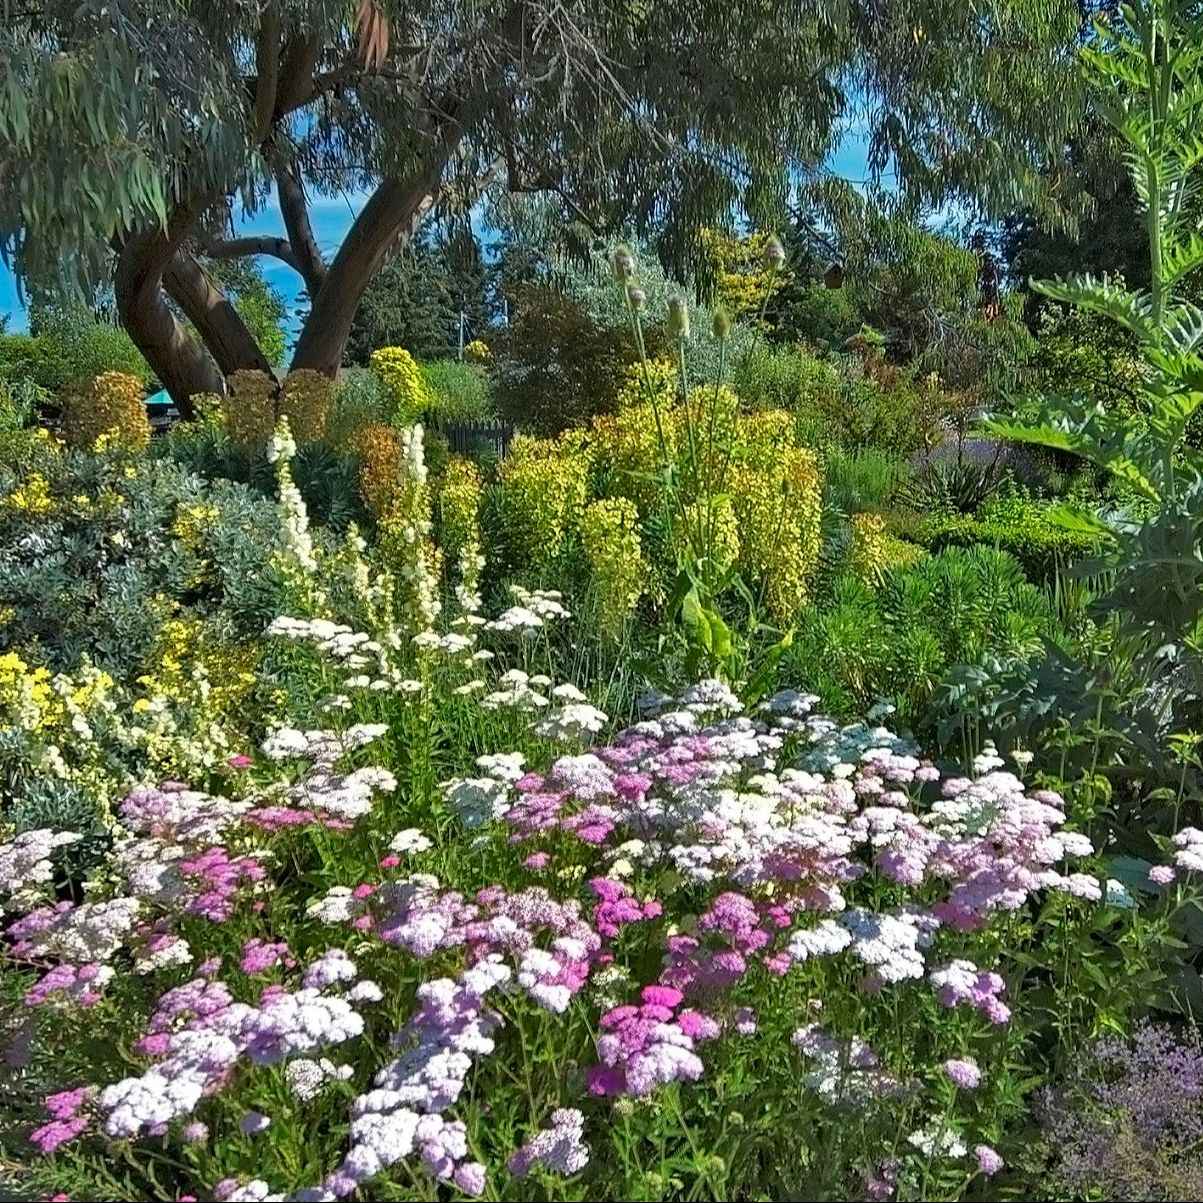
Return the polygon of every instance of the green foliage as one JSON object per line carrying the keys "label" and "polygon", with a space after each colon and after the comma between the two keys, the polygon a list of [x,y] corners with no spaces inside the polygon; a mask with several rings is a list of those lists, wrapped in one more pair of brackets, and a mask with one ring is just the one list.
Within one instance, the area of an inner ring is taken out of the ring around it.
{"label": "green foliage", "polygon": [[270,557],[281,536],[274,506],[237,483],[206,480],[167,460],[131,459],[123,453],[56,452],[43,443],[39,454],[0,466],[0,603],[9,619],[0,629],[0,647],[32,648],[54,668],[69,668],[85,654],[98,663],[125,672],[145,658],[162,623],[182,607],[201,616],[222,612],[243,636],[258,635],[277,609],[279,593]]}
{"label": "green foliage", "polygon": [[1054,627],[1051,610],[1042,593],[1028,582],[1019,563],[1006,552],[987,547],[951,547],[908,568],[888,572],[876,587],[847,575],[837,579],[824,603],[803,610],[792,646],[782,662],[782,676],[818,693],[826,705],[843,714],[857,713],[882,698],[893,703],[906,723],[922,723],[930,712],[930,703],[945,673],[956,664],[975,663],[987,656],[1031,657]]}
{"label": "green foliage", "polygon": [[26,377],[42,388],[56,394],[69,385],[84,383],[107,371],[117,371],[137,377],[145,387],[154,379],[150,369],[124,330],[79,305],[54,306],[34,305],[30,311],[31,334],[0,334],[0,376],[15,381]]}
{"label": "green foliage", "polygon": [[[546,285],[533,284],[522,286],[511,300],[510,323],[494,340],[496,405],[501,415],[535,434],[553,434],[615,409],[627,368],[636,360],[637,350],[626,326],[599,325],[583,304]],[[653,337],[648,338],[654,347],[665,345]]]}
{"label": "green foliage", "polygon": [[905,462],[887,450],[868,448],[850,452],[836,447],[827,454],[824,464],[826,492],[825,505],[845,514],[886,509],[904,482],[909,478],[910,470]]}
{"label": "green foliage", "polygon": [[440,242],[427,235],[391,259],[369,284],[358,307],[345,354],[346,363],[366,365],[374,349],[392,345],[404,347],[421,360],[453,357],[458,353],[460,312],[465,312],[465,342],[475,337],[489,337],[490,313],[486,290],[486,272],[476,242],[461,236]]}
{"label": "green foliage", "polygon": [[387,422],[391,416],[392,401],[387,389],[377,373],[367,368],[353,367],[343,369],[339,376],[327,428],[329,440],[335,446],[347,446],[357,431],[370,424]]}
{"label": "green foliage", "polygon": [[1093,529],[1069,529],[1059,520],[1061,511],[1056,503],[1033,499],[1018,491],[989,497],[974,514],[955,513],[933,514],[907,532],[908,537],[933,551],[952,546],[970,547],[978,543],[1010,552],[1034,581],[1048,581],[1070,564],[1100,552],[1104,535]]}
{"label": "green foliage", "polygon": [[429,411],[435,417],[450,421],[477,421],[486,420],[494,416],[488,373],[480,366],[470,363],[444,359],[422,364],[422,369],[432,401]]}
{"label": "green foliage", "polygon": [[1090,771],[1097,769],[1103,747],[1114,771],[1135,753],[1142,761],[1141,779],[1175,779],[1175,759],[1163,742],[1174,733],[1198,729],[1203,670],[1198,643],[1203,620],[1203,458],[1185,443],[1190,421],[1203,403],[1203,313],[1182,294],[1183,280],[1203,262],[1203,242],[1188,221],[1185,200],[1197,186],[1201,148],[1197,130],[1203,111],[1203,24],[1174,0],[1156,0],[1124,10],[1124,22],[1098,29],[1095,42],[1082,50],[1083,69],[1095,88],[1098,105],[1127,149],[1126,160],[1144,216],[1149,252],[1149,288],[1140,291],[1088,276],[1036,285],[1046,297],[1118,324],[1143,358],[1138,404],[1145,417],[1137,422],[1086,397],[1049,395],[1035,419],[992,424],[999,435],[1077,455],[1143,498],[1146,508],[1109,516],[1066,506],[1054,516],[1074,537],[1100,540],[1103,554],[1083,567],[1099,581],[1090,612],[1102,629],[1098,640],[1050,657],[1035,681],[1001,687],[967,677],[964,697],[977,690],[985,700],[978,713],[1025,728],[1031,738],[1056,735],[1054,714],[1093,714]]}

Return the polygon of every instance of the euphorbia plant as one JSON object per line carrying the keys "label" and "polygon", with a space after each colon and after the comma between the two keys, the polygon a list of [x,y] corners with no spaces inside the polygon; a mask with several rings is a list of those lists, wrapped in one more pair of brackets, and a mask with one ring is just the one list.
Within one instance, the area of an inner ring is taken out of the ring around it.
{"label": "euphorbia plant", "polygon": [[[636,260],[630,248],[620,244],[612,259],[615,276],[622,288],[638,352],[643,388],[654,417],[663,481],[664,516],[677,557],[677,574],[669,608],[686,648],[686,674],[716,673],[730,681],[742,676],[747,693],[758,696],[764,692],[776,662],[790,638],[789,633],[771,647],[756,670],[748,671],[747,648],[722,615],[719,604],[720,595],[735,593],[747,604],[747,630],[758,629],[757,604],[750,589],[722,551],[721,515],[728,504],[726,485],[732,461],[734,433],[720,419],[731,321],[723,309],[715,310],[711,332],[719,345],[719,369],[713,384],[699,385],[694,399],[690,394],[686,346],[692,335],[688,308],[681,297],[674,298],[668,306],[667,325],[675,345],[684,445],[679,455],[669,446],[665,414],[654,384],[644,336],[642,314],[647,300],[636,280]],[[785,255],[779,240],[772,236],[765,247],[765,263],[771,281],[784,265]],[[761,325],[771,288],[766,295],[760,313]]]}

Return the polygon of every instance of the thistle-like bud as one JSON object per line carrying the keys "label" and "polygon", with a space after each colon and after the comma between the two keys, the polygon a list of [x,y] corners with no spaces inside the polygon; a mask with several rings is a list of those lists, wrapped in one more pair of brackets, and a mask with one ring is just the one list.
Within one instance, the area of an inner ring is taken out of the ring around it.
{"label": "thistle-like bud", "polygon": [[724,341],[729,337],[732,324],[729,316],[724,308],[720,306],[713,312],[712,329],[714,337],[720,342]]}
{"label": "thistle-like bud", "polygon": [[784,265],[786,258],[784,247],[778,238],[774,235],[769,238],[764,248],[764,263],[771,270],[778,270]]}
{"label": "thistle-like bud", "polygon": [[625,282],[634,276],[636,265],[635,256],[631,249],[625,244],[621,244],[615,248],[612,257],[612,265],[615,277],[620,282]]}
{"label": "thistle-like bud", "polygon": [[639,312],[643,310],[647,301],[647,296],[644,290],[640,287],[636,285],[628,285],[626,290],[629,303],[634,311]]}
{"label": "thistle-like bud", "polygon": [[690,336],[690,321],[688,308],[683,298],[675,297],[670,300],[668,308],[668,327],[671,334],[676,338],[683,341],[688,340]]}

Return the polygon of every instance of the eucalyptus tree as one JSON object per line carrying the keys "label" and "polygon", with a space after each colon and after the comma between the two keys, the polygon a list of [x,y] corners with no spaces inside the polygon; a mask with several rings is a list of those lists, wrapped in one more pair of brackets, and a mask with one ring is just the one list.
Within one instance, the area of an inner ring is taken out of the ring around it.
{"label": "eucalyptus tree", "polygon": [[[485,190],[548,196],[562,212],[593,227],[655,232],[666,259],[687,257],[700,223],[728,224],[740,213],[764,220],[779,214],[801,180],[817,200],[837,205],[842,193],[821,167],[849,121],[867,123],[873,171],[888,171],[926,204],[954,198],[996,212],[1041,183],[1034,165],[1062,140],[1075,101],[1069,54],[1080,16],[1075,0],[706,0],[682,4],[603,0],[418,0],[0,0],[0,241],[23,281],[80,290],[110,279],[122,323],[178,403],[222,387],[224,375],[239,368],[268,368],[267,359],[204,263],[209,259],[269,253],[298,272],[311,299],[291,365],[337,373],[359,297],[389,255],[437,211],[467,210]],[[314,197],[369,192],[337,253],[327,262],[318,248],[308,214]],[[231,237],[232,213],[265,206],[276,195],[284,231],[279,237]]]}

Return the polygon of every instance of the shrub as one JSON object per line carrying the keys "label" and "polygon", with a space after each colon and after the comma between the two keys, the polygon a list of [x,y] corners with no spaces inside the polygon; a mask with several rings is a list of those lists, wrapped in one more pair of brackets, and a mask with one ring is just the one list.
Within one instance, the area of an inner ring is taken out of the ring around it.
{"label": "shrub", "polygon": [[277,407],[277,414],[288,419],[290,429],[298,447],[325,439],[334,390],[333,381],[323,373],[306,369],[291,372],[286,376],[280,389]]}
{"label": "shrub", "polygon": [[1070,1197],[1166,1201],[1203,1198],[1203,1052],[1197,1035],[1145,1021],[1128,1041],[1110,1035],[1091,1044],[1075,1062],[1067,1081],[1042,1093],[1042,1124],[1056,1182]]}
{"label": "shrub", "polygon": [[395,428],[379,423],[371,423],[360,428],[352,438],[352,448],[359,460],[359,493],[368,511],[378,519],[386,512],[396,497],[400,484],[402,448],[400,438]]}
{"label": "shrub", "polygon": [[471,461],[459,456],[452,456],[438,479],[437,491],[440,544],[450,552],[457,554],[466,545],[479,540],[478,523],[483,484],[480,472]]}
{"label": "shrub", "polygon": [[385,347],[373,352],[370,359],[370,365],[380,378],[392,402],[393,410],[389,420],[400,426],[408,425],[419,420],[431,405],[431,394],[419,365],[408,351],[399,347]]}
{"label": "shrub", "polygon": [[0,648],[34,648],[51,668],[71,669],[85,656],[128,679],[132,668],[145,660],[163,621],[180,608],[200,616],[223,616],[233,632],[246,636],[262,631],[278,601],[278,584],[269,562],[280,536],[274,506],[241,484],[199,478],[169,460],[132,460],[118,451],[97,454],[47,451],[14,466],[0,466],[0,606],[9,617],[0,630]]}
{"label": "shrub", "polygon": [[501,415],[527,431],[548,436],[615,410],[627,369],[637,358],[636,346],[625,326],[596,324],[582,304],[545,285],[526,285],[516,291],[510,311],[510,324],[494,339],[496,404]]}
{"label": "shrub", "polygon": [[879,513],[861,512],[852,515],[850,521],[851,531],[848,570],[856,579],[870,586],[881,584],[889,571],[913,567],[926,553],[913,543],[908,543],[888,533],[885,520]]}
{"label": "shrub", "polygon": [[758,465],[751,461],[732,465],[729,488],[739,533],[740,548],[739,563],[753,592],[758,592],[773,619],[788,623],[806,598],[808,581],[818,561],[822,484],[814,454],[805,448],[782,448],[774,465]]}
{"label": "shrub", "polygon": [[454,360],[438,360],[421,365],[430,399],[428,415],[434,419],[446,421],[483,421],[494,416],[488,375],[483,368],[472,362],[458,362]]}
{"label": "shrub", "polygon": [[144,386],[138,378],[118,372],[106,372],[94,378],[86,387],[70,390],[64,399],[63,432],[68,445],[77,448],[93,448],[103,436],[114,445],[131,450],[144,450],[150,442],[150,428],[145,403]]}
{"label": "shrub", "polygon": [[1066,564],[1097,554],[1102,545],[1098,536],[1090,532],[1066,529],[1049,516],[1054,503],[1038,501],[1018,492],[989,499],[975,515],[932,515],[915,526],[911,538],[932,550],[953,546],[988,545],[1009,552],[1018,560],[1032,580],[1049,580]]}
{"label": "shrub", "polygon": [[481,339],[472,339],[463,347],[463,357],[466,362],[486,368],[493,363],[493,353],[489,346]]}
{"label": "shrub", "polygon": [[358,430],[372,423],[387,423],[391,417],[392,404],[389,393],[377,373],[366,367],[343,368],[337,383],[327,427],[329,441],[336,447],[348,446]]}
{"label": "shrub", "polygon": [[[713,310],[695,302],[695,291],[690,282],[680,282],[667,274],[651,247],[636,246],[636,278],[647,298],[642,320],[647,353],[654,358],[666,352],[675,353],[675,344],[666,330],[667,310],[671,299],[683,300],[694,332],[688,351],[690,379],[695,383],[715,381],[719,377],[720,349],[718,341],[711,337]],[[587,264],[569,266],[563,273],[564,292],[595,330],[617,334],[633,361],[635,354],[623,292],[614,286],[612,260],[617,243],[595,250]],[[754,332],[747,323],[733,323],[726,345],[726,378],[755,341]]]}
{"label": "shrub", "polygon": [[816,357],[811,351],[799,346],[776,346],[760,343],[742,358],[735,361],[732,382],[734,387],[746,404],[752,408],[784,409],[796,414],[825,413],[835,405],[840,392],[840,374],[834,362]]}
{"label": "shrub", "polygon": [[232,444],[247,455],[259,455],[265,448],[275,426],[276,416],[275,410],[276,382],[265,372],[244,369],[232,373],[227,379],[227,394],[222,400],[221,414],[226,433]]}
{"label": "shrub", "polygon": [[504,562],[513,567],[544,569],[560,552],[567,537],[575,531],[586,496],[589,462],[579,443],[565,434],[555,440],[545,440],[522,436],[515,439],[510,452],[499,471],[499,529],[495,534],[504,552]]}
{"label": "shrub", "polygon": [[845,515],[865,511],[876,511],[886,509],[909,476],[909,470],[905,462],[888,451],[872,448],[851,452],[835,447],[824,457],[824,469],[827,505]]}
{"label": "shrub", "polygon": [[843,713],[857,712],[885,697],[891,700],[909,722],[931,721],[930,701],[943,676],[955,665],[979,663],[987,656],[1022,658],[1032,656],[1055,628],[1048,601],[1025,577],[1019,563],[1008,554],[989,547],[951,548],[880,576],[876,588],[849,574],[836,579],[822,604],[802,610],[794,644],[785,657],[783,671],[822,696],[826,704]]}
{"label": "shrub", "polygon": [[60,307],[32,307],[30,314],[30,324],[36,346],[29,362],[32,370],[27,372],[39,385],[55,393],[84,384],[99,375],[113,371],[136,377],[145,390],[153,382],[153,374],[145,360],[123,328],[106,320],[99,319],[87,308],[71,305]]}

